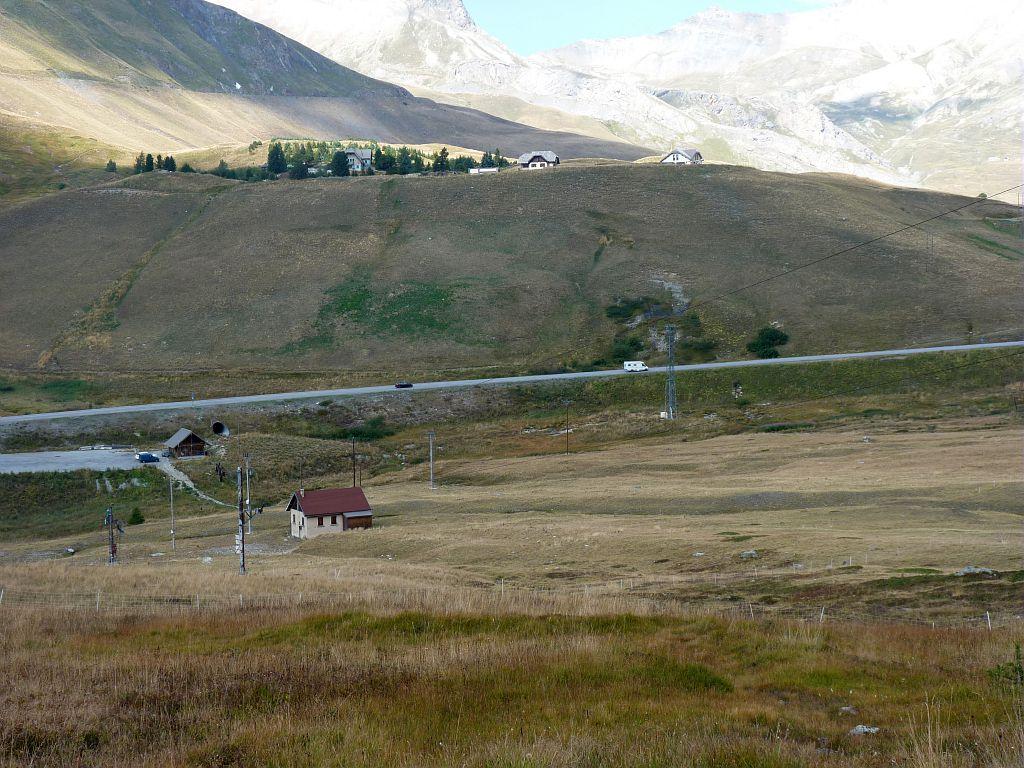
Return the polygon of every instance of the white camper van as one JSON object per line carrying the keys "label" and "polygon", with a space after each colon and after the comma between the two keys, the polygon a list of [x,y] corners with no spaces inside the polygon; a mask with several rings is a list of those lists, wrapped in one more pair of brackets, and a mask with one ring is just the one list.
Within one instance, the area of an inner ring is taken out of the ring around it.
{"label": "white camper van", "polygon": [[650,370],[644,361],[625,361],[623,367],[626,372],[644,372]]}

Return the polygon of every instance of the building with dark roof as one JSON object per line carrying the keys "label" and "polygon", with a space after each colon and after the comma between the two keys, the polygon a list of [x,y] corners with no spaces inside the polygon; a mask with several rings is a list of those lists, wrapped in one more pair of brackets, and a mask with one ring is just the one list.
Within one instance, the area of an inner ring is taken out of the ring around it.
{"label": "building with dark roof", "polygon": [[209,445],[205,440],[186,428],[181,428],[163,444],[168,455],[178,458],[205,456]]}
{"label": "building with dark roof", "polygon": [[703,164],[704,161],[700,151],[694,148],[675,148],[660,161],[662,164],[685,165]]}
{"label": "building with dark roof", "polygon": [[291,535],[296,538],[309,539],[326,533],[373,528],[373,512],[362,489],[357,487],[310,491],[300,490],[292,496],[286,509],[290,513]]}
{"label": "building with dark roof", "polygon": [[547,150],[528,152],[520,156],[518,160],[518,164],[521,169],[536,169],[552,167],[556,166],[560,164],[560,158],[555,152]]}

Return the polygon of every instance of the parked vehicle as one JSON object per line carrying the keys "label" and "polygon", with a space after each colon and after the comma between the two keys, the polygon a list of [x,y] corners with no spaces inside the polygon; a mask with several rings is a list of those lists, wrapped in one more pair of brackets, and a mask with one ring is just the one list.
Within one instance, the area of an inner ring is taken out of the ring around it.
{"label": "parked vehicle", "polygon": [[625,361],[623,367],[624,370],[628,372],[645,372],[649,370],[649,368],[644,361]]}
{"label": "parked vehicle", "polygon": [[399,382],[395,384],[395,389],[410,389],[414,386],[412,383],[403,381],[404,382]]}
{"label": "parked vehicle", "polygon": [[139,452],[135,454],[136,460],[143,464],[156,463],[160,460],[157,456],[150,452]]}

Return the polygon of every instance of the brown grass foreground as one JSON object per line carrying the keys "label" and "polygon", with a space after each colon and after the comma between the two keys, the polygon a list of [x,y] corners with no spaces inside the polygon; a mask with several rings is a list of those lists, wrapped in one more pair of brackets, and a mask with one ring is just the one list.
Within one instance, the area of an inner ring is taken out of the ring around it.
{"label": "brown grass foreground", "polygon": [[[0,764],[7,766],[751,766],[1020,766],[1024,737],[1019,698],[987,672],[1010,658],[1013,638],[1009,633],[884,626],[735,621],[695,616],[408,612],[394,596],[379,591],[376,608],[326,614],[246,611],[196,617],[148,618],[100,613],[4,609],[0,630],[0,653],[7,681],[0,695]],[[880,733],[857,737],[848,733],[858,723],[878,726]]]}
{"label": "brown grass foreground", "polygon": [[[1024,639],[1019,619],[1019,427],[999,416],[922,424],[874,425],[868,442],[862,430],[727,435],[694,443],[662,437],[624,442],[572,455],[448,456],[440,466],[441,490],[427,490],[421,464],[375,479],[369,486],[381,524],[371,532],[298,543],[286,539],[287,517],[277,510],[258,519],[250,576],[235,576],[231,511],[179,520],[177,550],[169,551],[165,518],[129,528],[118,568],[103,566],[103,532],[5,543],[0,565],[0,669],[0,766],[491,766],[677,766],[701,768],[1020,766],[1024,752],[1021,687],[1012,683],[1014,646]],[[837,618],[878,612],[937,620],[938,628]],[[998,568],[998,578],[967,578],[951,575],[968,561]],[[260,595],[298,596],[303,603],[267,608]],[[993,609],[994,625],[947,626]],[[560,436],[516,430],[511,439],[558,440]],[[754,566],[738,554],[751,546],[761,553]],[[852,727],[878,726],[877,734],[852,736]],[[176,595],[159,607],[140,599]],[[43,604],[22,599],[44,593]]]}

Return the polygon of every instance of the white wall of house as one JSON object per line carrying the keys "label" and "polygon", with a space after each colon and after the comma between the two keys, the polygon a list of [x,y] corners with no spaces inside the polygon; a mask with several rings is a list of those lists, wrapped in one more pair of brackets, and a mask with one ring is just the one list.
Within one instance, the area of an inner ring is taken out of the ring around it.
{"label": "white wall of house", "polygon": [[673,152],[664,158],[661,162],[663,164],[696,164],[701,162],[699,155],[692,160],[682,153]]}
{"label": "white wall of house", "polygon": [[292,515],[291,524],[292,536],[301,539],[312,539],[328,533],[343,531],[343,518],[341,514],[323,517],[305,517],[300,511],[294,510],[290,514]]}

